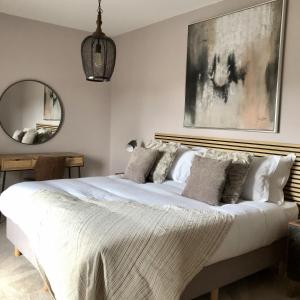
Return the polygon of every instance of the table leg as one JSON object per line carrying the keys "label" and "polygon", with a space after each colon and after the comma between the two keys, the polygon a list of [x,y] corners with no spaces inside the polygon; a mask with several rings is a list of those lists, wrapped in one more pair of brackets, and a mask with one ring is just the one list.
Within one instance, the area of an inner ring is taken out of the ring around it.
{"label": "table leg", "polygon": [[212,290],[210,295],[210,299],[213,300],[218,300],[219,298],[219,289],[214,289],[216,290]]}
{"label": "table leg", "polygon": [[71,167],[68,167],[68,173],[70,179],[71,177]]}
{"label": "table leg", "polygon": [[6,171],[3,171],[2,186],[1,192],[3,192],[5,189],[6,173]]}
{"label": "table leg", "polygon": [[81,170],[79,165],[78,167],[78,176],[80,179],[81,175]]}
{"label": "table leg", "polygon": [[[6,175],[6,171],[1,172],[3,173],[2,183],[1,192],[3,192],[5,188]],[[2,214],[0,210],[0,224],[2,221]]]}

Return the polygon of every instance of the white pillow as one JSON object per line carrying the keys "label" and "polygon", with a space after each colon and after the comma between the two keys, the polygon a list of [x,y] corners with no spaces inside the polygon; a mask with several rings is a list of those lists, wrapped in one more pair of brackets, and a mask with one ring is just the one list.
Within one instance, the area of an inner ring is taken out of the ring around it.
{"label": "white pillow", "polygon": [[174,162],[169,174],[169,178],[177,182],[181,183],[185,183],[190,174],[190,170],[192,165],[193,160],[196,154],[204,153],[207,149],[208,148],[198,147],[194,150],[183,151],[175,162]]}
{"label": "white pillow", "polygon": [[296,159],[296,155],[292,153],[286,156],[279,156],[279,161],[278,166],[275,171],[272,175],[270,179],[270,187],[269,202],[272,202],[281,205],[284,203],[284,194],[283,189],[288,181],[292,165]]}
{"label": "white pillow", "polygon": [[167,178],[168,179],[173,180],[173,177],[174,171],[176,167],[179,160],[185,152],[189,150],[189,148],[185,146],[183,146],[181,145],[177,151],[176,156],[168,173]]}
{"label": "white pillow", "polygon": [[22,131],[17,129],[16,131],[15,129],[15,133],[14,131],[12,138],[18,141],[20,141],[19,138],[22,132]]}
{"label": "white pillow", "polygon": [[29,144],[33,144],[35,138],[37,134],[37,131],[33,129],[29,129],[31,130],[28,130],[25,134],[22,139],[22,143]]}
{"label": "white pillow", "polygon": [[247,200],[251,200],[261,202],[266,202],[269,200],[270,188],[270,178],[274,173],[278,165],[280,158],[279,156],[275,156],[271,156],[261,157],[255,157],[250,165],[250,169],[245,182],[241,196],[242,199]]}

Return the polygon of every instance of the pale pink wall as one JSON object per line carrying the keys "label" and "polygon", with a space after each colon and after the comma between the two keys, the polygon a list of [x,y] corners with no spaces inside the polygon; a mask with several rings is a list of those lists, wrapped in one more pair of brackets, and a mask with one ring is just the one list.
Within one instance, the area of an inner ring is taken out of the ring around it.
{"label": "pale pink wall", "polygon": [[220,3],[152,25],[142,29],[120,36],[116,39],[118,52],[116,68],[111,87],[111,172],[123,170],[129,156],[124,149],[126,142],[133,138],[146,139],[152,138],[155,132],[179,133],[183,134],[224,137],[257,140],[269,140],[300,143],[300,119],[299,115],[300,107],[300,82],[299,78],[300,62],[300,42],[299,37],[300,19],[300,0],[289,0],[283,81],[280,134],[234,131],[193,129],[183,128],[183,121],[185,94],[185,82],[187,39],[188,24],[251,6],[266,1],[242,0],[227,0]]}
{"label": "pale pink wall", "polygon": [[109,85],[86,82],[82,69],[80,51],[81,40],[89,33],[10,16],[0,13],[0,94],[7,86],[16,81],[24,79],[35,79],[45,82],[54,88],[60,96],[65,110],[65,120],[60,132],[50,141],[44,144],[36,146],[31,146],[19,144],[7,137],[4,132],[0,129],[0,153],[14,153],[60,151],[71,151],[84,153],[86,157],[86,166],[83,170],[83,175],[89,176],[107,174],[109,169],[110,112],[109,91]]}

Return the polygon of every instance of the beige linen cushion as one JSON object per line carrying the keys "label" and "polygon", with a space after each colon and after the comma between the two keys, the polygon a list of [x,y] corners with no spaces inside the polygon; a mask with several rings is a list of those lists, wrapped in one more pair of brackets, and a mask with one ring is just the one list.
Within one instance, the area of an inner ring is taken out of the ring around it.
{"label": "beige linen cushion", "polygon": [[158,155],[155,163],[151,171],[150,170],[149,180],[154,182],[155,183],[160,183],[164,182],[172,165],[172,164],[176,157],[176,154],[180,146],[180,144],[171,142],[169,143],[164,143],[161,141],[152,141],[145,146],[145,147],[151,149],[157,150],[159,151],[159,155]]}
{"label": "beige linen cushion", "polygon": [[208,158],[216,159],[222,161],[226,161],[231,160],[232,162],[228,170],[228,175],[226,181],[222,199],[221,201],[225,203],[237,203],[239,199],[243,189],[244,184],[246,180],[249,169],[254,156],[251,153],[234,151],[226,151],[214,149],[209,149],[204,153],[199,155]]}
{"label": "beige linen cushion", "polygon": [[189,177],[185,188],[182,193],[183,196],[204,202],[211,205],[218,205],[220,201],[222,196],[228,168],[231,164],[231,160],[227,161],[218,160],[196,156],[195,157],[192,164],[191,173]]}
{"label": "beige linen cushion", "polygon": [[157,150],[147,149],[140,147],[138,147],[133,151],[123,176],[124,179],[128,179],[138,183],[145,183],[147,177],[156,160],[157,156],[159,152]]}

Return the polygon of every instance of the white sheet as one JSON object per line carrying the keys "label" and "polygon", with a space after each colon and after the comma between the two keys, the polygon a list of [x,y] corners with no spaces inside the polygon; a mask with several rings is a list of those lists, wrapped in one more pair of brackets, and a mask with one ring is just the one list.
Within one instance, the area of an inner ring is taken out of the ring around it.
{"label": "white sheet", "polygon": [[[18,225],[18,215],[23,213],[16,208],[9,205],[11,197],[18,197],[22,202],[22,198],[29,195],[35,191],[43,189],[64,191],[76,196],[98,199],[114,200],[119,199],[130,199],[147,204],[166,205],[174,205],[189,208],[197,208],[209,206],[207,204],[180,196],[181,192],[184,188],[184,184],[180,184],[173,181],[167,181],[162,184],[155,184],[151,183],[141,184],[137,184],[130,181],[122,179],[118,176],[111,176],[107,177],[95,177],[76,179],[71,179],[37,182],[25,182],[14,185],[3,192],[0,198],[0,209],[5,215]],[[214,209],[226,212],[235,217],[234,223],[224,241],[220,247],[209,261],[207,265],[243,254],[268,245],[286,235],[288,221],[297,219],[298,213],[298,209],[296,203],[287,202],[281,206],[271,203],[264,203],[249,201],[244,201],[238,204],[228,204],[212,208]]]}

